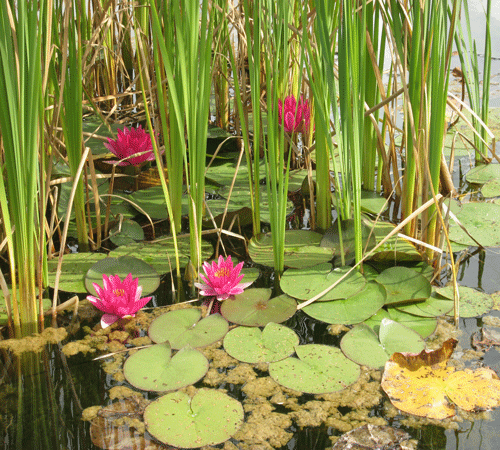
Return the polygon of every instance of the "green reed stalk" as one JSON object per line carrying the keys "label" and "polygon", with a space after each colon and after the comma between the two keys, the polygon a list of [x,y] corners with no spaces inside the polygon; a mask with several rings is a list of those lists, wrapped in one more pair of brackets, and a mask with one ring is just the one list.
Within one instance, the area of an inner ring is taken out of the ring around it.
{"label": "green reed stalk", "polygon": [[40,188],[42,183],[39,162],[40,145],[44,129],[42,71],[43,50],[45,46],[43,28],[40,24],[47,21],[47,2],[17,2],[10,0],[0,2],[0,131],[3,147],[2,175],[0,179],[0,204],[2,221],[7,241],[12,288],[11,316],[8,321],[13,328],[15,338],[38,331],[36,276],[37,260],[46,257],[46,253],[39,248],[39,235],[43,230],[38,214]]}
{"label": "green reed stalk", "polygon": [[[309,35],[305,32],[307,53],[310,59],[310,65],[306,65],[308,77],[312,81],[311,88],[314,99],[314,117],[316,145],[316,226],[325,231],[332,223],[331,208],[330,169],[330,159],[333,163],[334,181],[337,209],[342,212],[345,207],[343,202],[348,200],[343,196],[341,186],[339,182],[339,175],[344,178],[344,164],[342,152],[339,152],[339,158],[335,157],[335,147],[330,124],[330,118],[333,114],[333,121],[337,130],[340,123],[337,106],[337,86],[334,75],[335,71],[334,59],[336,47],[337,32],[340,15],[340,2],[331,2],[317,1],[313,4],[318,12],[313,25],[313,36],[309,40]],[[304,10],[302,30],[307,30],[306,14]]]}
{"label": "green reed stalk", "polygon": [[[80,30],[80,14],[71,2],[65,1],[64,32],[62,55],[62,66],[63,76],[61,82],[63,88],[64,112],[61,116],[62,125],[65,141],[67,155],[71,176],[75,177],[82,155],[83,146],[82,119],[82,46]],[[85,207],[85,197],[83,180],[79,179],[74,202],[78,242],[81,251],[87,251],[89,246]],[[64,220],[71,220],[67,216]]]}
{"label": "green reed stalk", "polygon": [[[488,117],[490,90],[491,68],[491,35],[490,31],[491,13],[491,0],[487,0],[485,38],[484,59],[482,77],[482,91],[480,87],[481,83],[476,42],[472,40],[472,35],[470,27],[469,9],[467,0],[463,0],[463,10],[466,23],[467,43],[465,39],[460,21],[457,23],[457,30],[455,34],[455,42],[463,71],[463,75],[468,97],[472,111],[479,116],[484,124],[488,125]],[[486,144],[488,135],[487,131],[474,115],[472,115],[471,122],[475,129],[478,130],[480,136],[474,135],[475,157],[476,163],[484,161],[488,156],[487,146]]]}
{"label": "green reed stalk", "polygon": [[264,146],[264,151],[266,162],[267,187],[269,200],[270,220],[273,244],[274,269],[280,274],[284,271],[284,249],[286,218],[286,209],[288,189],[288,175],[291,151],[286,158],[284,152],[285,146],[284,127],[279,125],[278,112],[278,98],[283,97],[289,70],[289,60],[288,43],[290,34],[288,26],[290,17],[290,6],[288,2],[275,2],[271,0],[265,0],[262,24],[263,42],[264,48],[268,49],[269,57],[265,58],[267,99],[267,111],[268,127],[267,142]]}
{"label": "green reed stalk", "polygon": [[174,1],[165,2],[165,15],[174,27],[174,40],[168,51],[175,54],[175,63],[169,58],[166,47],[167,42],[162,37],[162,30],[154,1],[151,4],[153,33],[157,42],[162,41],[164,45],[160,45],[160,50],[167,77],[169,93],[169,100],[172,104],[170,111],[170,130],[175,127],[179,137],[184,135],[184,129],[188,140],[180,148],[184,155],[190,211],[189,218],[191,237],[191,261],[195,268],[200,267],[201,232],[205,192],[205,175],[206,145],[213,64],[212,56],[213,28],[213,13],[208,11],[208,0],[203,0],[201,6],[189,0],[181,0],[180,4]]}

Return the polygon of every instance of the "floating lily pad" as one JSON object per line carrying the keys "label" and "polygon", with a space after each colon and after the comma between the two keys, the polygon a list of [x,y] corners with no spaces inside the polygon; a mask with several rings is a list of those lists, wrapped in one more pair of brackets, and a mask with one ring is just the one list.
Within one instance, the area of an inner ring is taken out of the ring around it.
{"label": "floating lily pad", "polygon": [[[322,234],[306,230],[287,230],[285,233],[285,246],[284,263],[286,267],[296,268],[300,268],[312,266],[329,261],[333,258],[333,250],[328,248],[320,248],[319,244],[322,238]],[[249,254],[251,259],[256,263],[271,267],[274,266],[272,233],[265,233],[252,238],[249,244]]]}
{"label": "floating lily pad", "polygon": [[482,186],[481,191],[483,197],[487,198],[491,198],[500,196],[500,179],[495,179],[489,181]]}
{"label": "floating lily pad", "polygon": [[433,334],[437,327],[437,321],[436,317],[426,317],[416,316],[412,314],[407,313],[395,308],[388,308],[389,318],[413,330],[425,339],[432,334]]}
{"label": "floating lily pad", "polygon": [[110,231],[110,240],[117,246],[124,245],[135,242],[144,240],[144,231],[140,224],[135,221],[131,220],[125,220],[120,224],[116,224]]}
{"label": "floating lily pad", "polygon": [[282,325],[271,322],[265,326],[263,331],[256,327],[236,327],[227,334],[224,339],[224,348],[229,355],[240,361],[249,363],[270,362],[280,361],[294,353],[296,347],[299,343],[299,338],[293,330]]}
{"label": "floating lily pad", "polygon": [[369,326],[364,323],[357,325],[343,336],[340,346],[345,355],[353,361],[359,364],[374,368],[379,368],[384,366],[394,352],[419,352],[425,348],[425,344],[421,336],[414,331],[390,319],[384,318],[381,323],[378,334]]}
{"label": "floating lily pad", "polygon": [[[132,204],[137,211],[143,214],[144,212],[153,219],[162,220],[169,219],[169,218],[162,186],[155,186],[139,190],[130,195],[129,198],[133,203]],[[182,215],[188,214],[189,209],[187,196],[183,196],[182,207]]]}
{"label": "floating lily pad", "polygon": [[[63,256],[62,270],[59,285],[59,290],[68,292],[81,293],[87,292],[85,281],[86,274],[91,267],[98,262],[106,258],[106,255],[101,253],[71,253]],[[58,259],[55,258],[48,261],[48,266],[49,286],[53,288],[55,284],[56,273],[57,271]],[[102,275],[100,281],[102,284]]]}
{"label": "floating lily pad", "polygon": [[360,367],[345,357],[339,349],[334,347],[316,344],[299,345],[295,349],[298,358],[292,357],[269,364],[269,375],[279,384],[287,388],[306,393],[321,394],[340,391],[356,381],[360,374]]}
{"label": "floating lily pad", "polygon": [[230,322],[246,326],[264,326],[271,322],[279,323],[283,322],[292,316],[296,310],[296,300],[286,295],[270,298],[272,290],[265,288],[246,289],[242,294],[239,294],[222,302],[221,309],[221,314]]}
{"label": "floating lily pad", "polygon": [[[282,276],[280,284],[282,290],[287,294],[300,300],[307,300],[317,295],[343,277],[351,268],[346,266],[332,269],[332,265],[328,263],[324,263],[316,266],[299,269],[287,269]],[[354,270],[334,288],[320,298],[319,301],[325,301],[349,298],[361,291],[365,286],[366,280],[360,272]]]}
{"label": "floating lily pad", "polygon": [[[458,219],[468,232],[482,247],[500,247],[500,234],[498,231],[500,228],[500,206],[494,203],[476,202],[463,204],[460,210],[456,215]],[[477,243],[469,237],[463,229],[452,221],[450,221],[451,224],[449,232],[449,236],[451,240],[460,244],[472,246],[477,246]]]}
{"label": "floating lily pad", "polygon": [[200,389],[192,398],[183,392],[176,392],[165,395],[148,405],[144,412],[144,418],[148,432],[158,440],[166,444],[181,448],[195,448],[218,444],[227,440],[237,432],[243,422],[244,414],[242,404],[221,391],[212,389]]}
{"label": "floating lily pad", "polygon": [[386,298],[385,287],[373,281],[367,283],[364,289],[352,297],[346,299],[334,300],[326,302],[315,302],[303,308],[303,312],[316,319],[331,324],[341,324],[348,325],[362,322],[373,315],[384,305]]}
{"label": "floating lily pad", "polygon": [[172,358],[171,355],[171,348],[168,342],[154,345],[140,350],[133,354],[125,361],[124,368],[124,376],[130,384],[139,389],[150,391],[162,392],[176,390],[195,383],[203,377],[208,370],[209,364],[205,356],[199,351],[189,347],[185,347],[177,352]]}
{"label": "floating lily pad", "polygon": [[[480,316],[491,310],[494,303],[493,298],[487,294],[465,286],[459,286],[459,294],[460,298],[459,307],[459,313],[460,317],[469,318]],[[449,299],[453,299],[454,295],[452,286],[449,286],[441,288],[436,288],[436,292],[441,296]]]}
{"label": "floating lily pad", "polygon": [[138,285],[142,287],[142,297],[146,296],[152,293],[158,288],[160,281],[160,277],[156,271],[150,265],[139,259],[131,256],[124,256],[117,258],[107,257],[94,264],[87,272],[85,276],[85,285],[88,292],[92,295],[96,296],[97,294],[94,288],[93,283],[103,286],[103,274],[109,275],[118,275],[122,281],[131,273],[133,278],[138,278]]}
{"label": "floating lily pad", "polygon": [[484,184],[490,181],[500,179],[500,164],[487,164],[485,165],[480,165],[473,168],[467,172],[466,177],[467,182],[475,184]]}
{"label": "floating lily pad", "polygon": [[396,308],[401,311],[410,314],[423,317],[438,317],[447,313],[451,311],[454,305],[452,300],[436,296],[435,294],[431,294],[431,296],[423,302],[415,304],[398,306]]}
{"label": "floating lily pad", "polygon": [[387,292],[386,304],[393,305],[425,300],[431,295],[432,289],[430,282],[424,276],[412,269],[400,266],[396,266],[384,270],[375,280],[383,285]]}
{"label": "floating lily pad", "polygon": [[180,349],[188,345],[195,348],[206,346],[215,342],[222,338],[227,333],[229,326],[228,322],[218,314],[212,314],[200,320],[201,316],[201,310],[196,308],[188,308],[186,309],[170,311],[156,318],[151,324],[148,332],[150,337],[153,342],[160,343],[168,341],[173,349]]}
{"label": "floating lily pad", "polygon": [[[173,239],[168,238],[150,242],[134,243],[118,247],[109,253],[109,257],[132,256],[140,255],[142,260],[153,267],[160,275],[174,270],[176,265]],[[190,243],[189,236],[178,238],[179,261],[182,268],[188,263],[190,252]],[[213,247],[209,242],[202,240],[201,255],[202,260],[208,260],[213,253]]]}

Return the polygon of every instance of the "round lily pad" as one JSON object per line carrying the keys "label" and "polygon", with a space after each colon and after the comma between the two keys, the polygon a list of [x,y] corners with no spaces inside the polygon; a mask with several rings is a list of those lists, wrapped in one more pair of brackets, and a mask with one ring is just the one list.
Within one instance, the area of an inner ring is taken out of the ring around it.
{"label": "round lily pad", "polygon": [[[85,276],[89,269],[97,262],[106,258],[106,255],[101,253],[71,253],[63,256],[62,270],[59,282],[59,290],[67,292],[82,293],[87,292],[85,281]],[[58,262],[58,258],[48,260],[48,268],[49,286],[54,288]],[[102,275],[100,281],[102,284]]]}
{"label": "round lily pad", "polygon": [[343,336],[340,346],[345,355],[353,361],[359,364],[374,368],[379,368],[384,366],[394,352],[407,352],[418,353],[425,348],[425,344],[421,336],[414,331],[390,319],[384,318],[381,323],[378,334],[369,326],[364,323],[357,325]]}
{"label": "round lily pad", "polygon": [[387,293],[386,303],[391,305],[408,303],[427,299],[431,294],[432,290],[430,282],[421,274],[414,270],[406,267],[396,266],[384,270],[375,280],[385,286]]}
{"label": "round lily pad", "polygon": [[413,330],[425,339],[432,334],[436,330],[437,326],[437,321],[436,317],[423,317],[417,316],[403,312],[396,308],[388,308],[389,317],[393,320]]}
{"label": "round lily pad", "polygon": [[229,355],[240,361],[249,363],[272,362],[281,360],[289,356],[294,353],[296,347],[299,343],[299,338],[293,330],[282,325],[271,322],[265,326],[263,331],[256,327],[236,327],[227,334],[224,339],[224,348]]}
{"label": "round lily pad", "polygon": [[144,240],[144,231],[140,224],[133,220],[128,219],[119,224],[115,225],[110,231],[110,240],[117,246],[124,245],[135,242]]}
{"label": "round lily pad", "polygon": [[215,342],[222,338],[227,333],[229,326],[228,322],[219,314],[212,314],[200,320],[202,311],[194,307],[180,310],[170,311],[156,318],[151,324],[148,332],[150,337],[153,342],[160,343],[168,341],[173,349],[180,349],[188,345],[195,348],[206,346]]}
{"label": "round lily pad", "polygon": [[272,290],[265,288],[246,289],[243,293],[237,295],[222,302],[221,309],[221,314],[230,322],[246,326],[264,326],[271,322],[279,323],[283,322],[292,316],[296,310],[296,300],[286,295],[270,298]]}
{"label": "round lily pad", "polygon": [[160,392],[176,390],[195,383],[203,377],[208,370],[209,364],[205,356],[200,351],[186,346],[171,357],[171,346],[167,343],[161,343],[139,350],[133,354],[125,361],[124,368],[124,375],[128,382],[138,389]]}
{"label": "round lily pad", "polygon": [[[327,263],[323,263],[316,266],[299,269],[289,269],[284,272],[280,282],[281,289],[287,294],[300,300],[307,300],[314,297],[343,277],[351,268],[346,266],[333,269],[331,264]],[[360,272],[354,270],[335,287],[320,298],[319,301],[325,301],[349,298],[353,296],[362,290],[366,284],[366,280]]]}
{"label": "round lily pad", "polygon": [[244,415],[242,404],[221,391],[212,389],[200,389],[192,398],[183,392],[174,392],[161,397],[146,407],[144,413],[144,418],[148,432],[161,442],[180,448],[194,448],[218,444],[227,440],[238,431],[243,421]]}
{"label": "round lily pad", "polygon": [[[459,317],[470,318],[480,316],[491,310],[493,306],[494,302],[493,298],[487,294],[465,286],[459,286],[459,294],[460,298],[459,307]],[[447,286],[442,288],[436,288],[436,292],[441,296],[452,300],[454,296],[452,286]]]}
{"label": "round lily pad", "polygon": [[[464,203],[460,210],[456,215],[458,219],[468,232],[482,247],[500,247],[500,233],[497,232],[500,228],[500,206],[494,203],[478,202]],[[451,222],[449,236],[451,240],[464,245],[477,246],[477,243],[472,240],[463,229],[452,221]]]}
{"label": "round lily pad", "polygon": [[303,308],[304,312],[315,319],[332,324],[341,324],[348,325],[362,322],[374,314],[384,305],[386,298],[385,288],[377,282],[372,281],[367,283],[362,291],[347,299],[336,300],[325,302],[315,302]]}
{"label": "round lily pad", "polygon": [[340,391],[357,380],[360,374],[360,367],[345,357],[339,349],[334,347],[316,344],[299,345],[295,349],[298,358],[290,357],[280,361],[269,364],[269,374],[279,384],[287,388],[306,393],[321,394]]}
{"label": "round lily pad", "polygon": [[142,297],[152,293],[158,288],[160,281],[160,277],[156,271],[150,265],[139,259],[131,256],[123,256],[118,258],[107,257],[94,264],[87,272],[85,276],[85,287],[90,294],[96,296],[97,294],[92,283],[96,283],[101,286],[103,285],[103,274],[109,275],[118,275],[122,281],[131,273],[133,278],[138,278],[138,285],[142,287]]}
{"label": "round lily pad", "polygon": [[[173,239],[168,238],[150,242],[133,243],[118,247],[109,253],[109,257],[132,256],[140,255],[141,259],[150,265],[161,275],[174,270],[176,265]],[[178,238],[179,262],[183,268],[189,259],[190,251],[190,241],[189,236]],[[202,246],[201,251],[203,260],[207,260],[213,253],[213,246],[209,242],[202,240]]]}
{"label": "round lily pad", "polygon": [[487,164],[485,165],[480,165],[473,168],[467,172],[466,177],[467,182],[475,184],[484,184],[492,180],[500,179],[500,164]]}
{"label": "round lily pad", "polygon": [[[332,260],[334,252],[332,249],[319,247],[319,244],[322,238],[322,234],[311,231],[305,230],[287,230],[285,233],[285,245],[284,264],[286,267],[299,268],[312,266]],[[270,266],[274,265],[272,233],[265,233],[252,238],[249,244],[249,254],[252,261],[263,265]]]}
{"label": "round lily pad", "polygon": [[489,181],[482,186],[481,191],[483,197],[487,198],[491,198],[500,196],[500,179],[495,179]]}
{"label": "round lily pad", "polygon": [[[155,186],[139,190],[130,195],[129,197],[132,202],[132,204],[138,211],[142,213],[146,212],[152,219],[162,220],[169,219],[169,217],[166,205],[163,189],[161,186]],[[184,215],[188,213],[188,208],[187,199],[183,199],[182,210],[182,214]]]}
{"label": "round lily pad", "polygon": [[447,313],[453,309],[453,301],[449,299],[440,297],[432,293],[430,297],[423,302],[418,303],[414,304],[397,306],[397,309],[403,312],[414,315],[418,316],[427,317],[438,317]]}

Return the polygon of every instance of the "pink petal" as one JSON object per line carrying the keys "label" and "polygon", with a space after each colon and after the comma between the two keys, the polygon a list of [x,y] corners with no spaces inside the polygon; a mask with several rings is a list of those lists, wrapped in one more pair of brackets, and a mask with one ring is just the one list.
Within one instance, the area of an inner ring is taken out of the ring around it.
{"label": "pink petal", "polygon": [[104,314],[101,318],[101,326],[103,329],[111,325],[120,319],[121,318],[117,316],[112,314]]}

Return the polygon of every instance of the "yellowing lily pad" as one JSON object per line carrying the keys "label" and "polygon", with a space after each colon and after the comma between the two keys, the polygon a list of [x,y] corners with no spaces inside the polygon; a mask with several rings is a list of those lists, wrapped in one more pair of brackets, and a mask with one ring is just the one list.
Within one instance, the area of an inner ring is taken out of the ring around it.
{"label": "yellowing lily pad", "polygon": [[[287,269],[282,276],[280,283],[281,289],[287,294],[300,300],[307,300],[314,297],[332,285],[343,277],[351,268],[347,266],[346,267],[332,268],[332,264],[324,263],[316,266],[299,269]],[[354,270],[335,287],[320,298],[319,301],[325,301],[350,298],[360,292],[365,286],[366,280],[360,272]]]}
{"label": "yellowing lily pad", "polygon": [[269,374],[279,384],[287,388],[306,393],[319,394],[339,391],[353,383],[360,377],[360,367],[345,357],[339,349],[334,347],[316,344],[298,345],[295,350],[298,358],[292,357],[269,364]]}
{"label": "yellowing lily pad", "polygon": [[405,412],[419,416],[435,419],[442,419],[456,415],[455,405],[468,411],[488,410],[500,406],[500,381],[495,372],[485,367],[475,371],[467,369],[463,371],[456,371],[451,367],[447,367],[447,362],[456,344],[457,340],[451,339],[446,341],[442,348],[432,352],[423,351],[419,354],[407,354],[395,353],[391,359],[386,363],[381,385],[395,407]]}
{"label": "yellowing lily pad", "polygon": [[292,316],[296,310],[296,300],[287,295],[281,295],[277,297],[271,298],[272,289],[262,288],[246,289],[244,292],[222,302],[221,309],[221,313],[224,318],[233,323],[246,326],[264,326],[271,322],[279,323],[283,322]]}
{"label": "yellowing lily pad", "polygon": [[203,377],[208,370],[209,363],[205,356],[199,351],[189,347],[184,347],[171,358],[171,348],[168,342],[154,345],[140,350],[133,354],[125,361],[124,368],[124,375],[128,382],[138,389],[149,391],[163,392],[175,390],[195,383]]}
{"label": "yellowing lily pad", "polygon": [[192,398],[184,392],[176,392],[165,395],[148,405],[144,412],[144,418],[148,432],[161,442],[180,448],[196,448],[218,444],[227,440],[238,431],[243,421],[244,416],[242,404],[221,391],[213,389],[200,389]]}
{"label": "yellowing lily pad", "polygon": [[180,349],[188,345],[195,348],[203,347],[213,343],[224,337],[228,330],[229,326],[228,322],[219,314],[212,314],[200,320],[201,316],[201,310],[196,308],[187,308],[185,309],[170,311],[156,318],[151,324],[148,332],[150,337],[153,342],[160,343],[168,341],[173,349]]}
{"label": "yellowing lily pad", "polygon": [[294,353],[295,346],[299,345],[299,338],[293,330],[282,325],[270,322],[266,325],[263,331],[256,327],[236,327],[227,334],[224,339],[224,347],[227,353],[234,358],[240,361],[249,363],[272,362],[281,360],[289,356]]}

